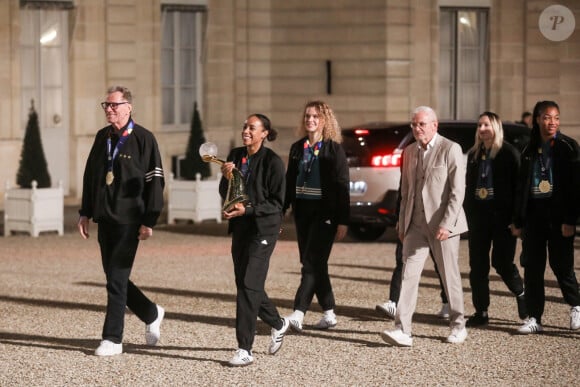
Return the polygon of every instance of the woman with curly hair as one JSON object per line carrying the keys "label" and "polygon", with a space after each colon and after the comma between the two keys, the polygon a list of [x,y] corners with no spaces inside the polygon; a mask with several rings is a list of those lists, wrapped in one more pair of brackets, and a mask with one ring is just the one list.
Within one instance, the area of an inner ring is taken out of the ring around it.
{"label": "woman with curly hair", "polygon": [[334,241],[342,239],[346,234],[349,217],[349,172],[345,153],[340,143],[342,139],[339,126],[332,110],[327,104],[321,101],[310,101],[305,106],[299,128],[300,139],[291,146],[286,175],[286,190],[284,212],[291,206],[295,222],[301,265],[301,281],[295,297],[293,313],[287,317],[293,330],[301,333],[304,316],[309,308],[315,294],[324,313],[322,319],[314,326],[319,329],[326,329],[336,326],[335,301],[328,270],[328,261]]}

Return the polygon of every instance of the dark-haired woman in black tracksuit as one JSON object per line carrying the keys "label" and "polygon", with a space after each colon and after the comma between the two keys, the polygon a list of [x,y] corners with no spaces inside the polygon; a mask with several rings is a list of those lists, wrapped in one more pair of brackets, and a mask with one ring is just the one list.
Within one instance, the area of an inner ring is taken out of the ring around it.
{"label": "dark-haired woman in black tracksuit", "polygon": [[272,327],[271,340],[268,350],[272,356],[280,349],[284,335],[289,326],[288,321],[280,317],[276,307],[269,298],[264,288],[269,266],[269,262],[280,233],[285,189],[284,163],[276,153],[262,144],[267,140],[274,141],[278,133],[271,127],[270,120],[262,114],[252,114],[245,121],[242,132],[243,147],[233,149],[222,167],[223,176],[219,188],[221,197],[225,199],[228,191],[228,181],[231,177],[233,168],[238,168],[245,180],[246,192],[249,198],[249,203],[239,203],[224,212],[224,217],[229,220],[229,231],[232,235],[231,251],[233,260],[237,292],[236,301],[236,333],[238,348],[228,364],[232,366],[246,366],[253,363],[252,347],[255,335],[257,317]]}
{"label": "dark-haired woman in black tracksuit", "polygon": [[533,117],[533,127],[529,144],[522,152],[513,230],[514,235],[522,237],[523,248],[525,252],[524,279],[526,290],[525,296],[529,317],[517,331],[521,334],[534,334],[544,331],[541,323],[545,301],[544,278],[547,260],[556,277],[565,301],[570,307],[570,330],[580,330],[580,292],[574,268],[574,242],[576,230],[576,221],[580,213],[580,155],[578,142],[560,132],[560,109],[555,101],[540,101],[534,106]]}

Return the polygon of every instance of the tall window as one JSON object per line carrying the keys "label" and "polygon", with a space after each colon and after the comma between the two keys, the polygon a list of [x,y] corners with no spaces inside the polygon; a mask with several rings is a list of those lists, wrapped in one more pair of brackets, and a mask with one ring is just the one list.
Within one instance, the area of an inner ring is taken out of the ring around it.
{"label": "tall window", "polygon": [[161,80],[162,84],[162,120],[164,128],[172,130],[188,130],[192,118],[194,102],[197,101],[200,111],[202,107],[202,72],[201,61],[205,10],[205,6],[189,5],[163,5],[162,14]]}
{"label": "tall window", "polygon": [[68,9],[72,9],[72,2],[62,1],[21,1],[20,20],[22,26],[20,35],[21,77],[21,129],[25,129],[32,100],[38,114],[41,137],[51,179],[54,185],[60,180],[68,193],[69,171],[69,130],[68,93]]}
{"label": "tall window", "polygon": [[488,70],[488,43],[487,38],[488,18],[487,9],[464,9],[442,8],[440,15],[440,38],[439,111],[441,118],[456,119],[472,119],[478,116],[487,106],[488,92],[487,74]]}

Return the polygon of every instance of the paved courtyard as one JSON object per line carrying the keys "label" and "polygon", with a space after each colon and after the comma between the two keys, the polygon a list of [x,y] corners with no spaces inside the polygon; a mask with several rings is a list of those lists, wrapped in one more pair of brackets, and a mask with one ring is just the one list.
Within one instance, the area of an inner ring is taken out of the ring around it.
{"label": "paved courtyard", "polygon": [[[350,240],[336,244],[331,257],[330,267],[336,298],[339,323],[335,329],[320,332],[311,327],[321,316],[317,303],[306,316],[304,334],[288,334],[280,351],[275,357],[267,354],[269,329],[260,321],[254,347],[255,364],[241,369],[232,369],[226,365],[236,347],[234,325],[235,295],[233,272],[225,226],[214,223],[157,227],[151,240],[141,243],[132,278],[155,301],[166,308],[160,346],[144,346],[144,326],[133,314],[127,314],[123,355],[101,359],[92,354],[99,342],[106,298],[94,223],[90,240],[84,242],[74,230],[74,216],[69,216],[64,237],[48,233],[35,238],[20,234],[0,239],[0,386],[170,386],[203,385],[496,385],[578,385],[580,360],[580,331],[569,331],[569,307],[563,303],[560,291],[550,270],[546,274],[547,303],[544,321],[545,334],[522,336],[513,334],[519,325],[515,300],[494,272],[491,277],[490,325],[482,329],[470,329],[468,340],[459,346],[443,342],[449,332],[445,321],[434,316],[440,307],[439,287],[432,264],[428,261],[423,275],[413,329],[413,348],[392,348],[383,343],[378,332],[393,327],[393,322],[377,315],[374,309],[376,303],[387,301],[389,280],[394,266],[394,237],[388,234],[375,243],[355,243]],[[283,314],[291,312],[294,293],[299,283],[300,269],[292,227],[288,224],[272,258],[267,285],[268,292]],[[473,312],[468,280],[467,243],[461,242],[461,264],[467,315]],[[576,269],[580,267],[580,243],[576,240]]]}

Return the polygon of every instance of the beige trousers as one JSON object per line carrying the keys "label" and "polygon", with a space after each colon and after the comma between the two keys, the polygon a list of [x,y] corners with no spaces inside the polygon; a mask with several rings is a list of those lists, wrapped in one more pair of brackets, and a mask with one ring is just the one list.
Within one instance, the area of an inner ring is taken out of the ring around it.
{"label": "beige trousers", "polygon": [[422,271],[430,250],[432,251],[434,259],[439,270],[446,294],[448,298],[450,313],[450,328],[454,331],[462,329],[465,325],[463,292],[458,260],[460,236],[456,236],[440,242],[429,229],[425,221],[418,223],[412,222],[403,242],[403,269],[401,291],[395,321],[396,326],[407,334],[411,334],[412,317],[416,308],[418,293],[418,289]]}

